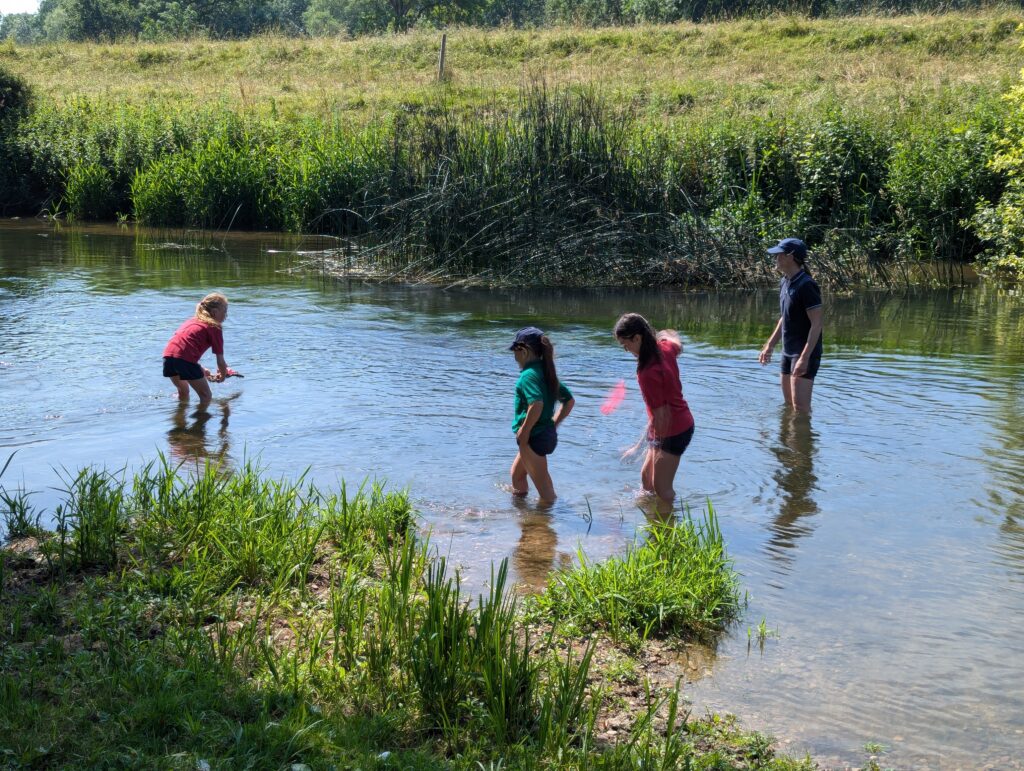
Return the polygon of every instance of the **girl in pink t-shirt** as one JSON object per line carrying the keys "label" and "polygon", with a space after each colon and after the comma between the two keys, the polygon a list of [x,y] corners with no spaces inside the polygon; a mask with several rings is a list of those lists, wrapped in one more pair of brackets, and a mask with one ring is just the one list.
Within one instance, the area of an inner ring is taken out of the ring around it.
{"label": "girl in pink t-shirt", "polygon": [[[231,373],[224,357],[222,326],[227,314],[228,306],[227,298],[219,293],[210,293],[196,305],[195,316],[180,326],[164,349],[163,376],[170,378],[177,389],[179,399],[186,402],[189,398],[189,386],[199,395],[201,407],[209,404],[212,399],[212,393],[207,381],[220,382]],[[218,371],[215,375],[200,365],[199,360],[206,350],[212,348],[217,360]]]}
{"label": "girl in pink t-shirt", "polygon": [[694,430],[694,419],[683,396],[677,361],[682,348],[678,334],[669,330],[656,332],[646,319],[639,314],[627,313],[620,317],[614,326],[614,335],[625,350],[637,357],[637,379],[648,413],[647,437],[649,444],[641,475],[644,490],[657,496],[658,510],[663,513],[671,512],[675,495],[673,483],[681,458],[692,438]]}

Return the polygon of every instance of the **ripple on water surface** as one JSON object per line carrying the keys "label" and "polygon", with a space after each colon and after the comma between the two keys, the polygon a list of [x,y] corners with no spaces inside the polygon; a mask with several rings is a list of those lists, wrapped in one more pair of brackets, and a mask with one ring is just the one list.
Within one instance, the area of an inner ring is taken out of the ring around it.
{"label": "ripple on water surface", "polygon": [[[643,519],[635,500],[640,466],[622,463],[619,451],[635,442],[645,422],[631,359],[612,341],[609,328],[620,311],[635,310],[685,335],[680,369],[698,427],[676,482],[683,502],[696,512],[712,500],[750,603],[746,615],[695,673],[711,672],[685,688],[693,703],[738,713],[749,727],[770,731],[797,755],[808,749],[827,766],[861,764],[868,741],[888,746],[883,766],[1020,767],[1024,689],[1019,688],[1024,641],[1017,628],[1024,613],[1024,336],[1020,298],[983,287],[956,292],[874,293],[828,298],[827,353],[816,387],[814,420],[801,420],[780,409],[776,363],[761,368],[756,357],[778,310],[776,293],[564,292],[494,292],[332,283],[290,272],[289,254],[264,254],[257,235],[215,252],[138,248],[130,238],[97,235],[80,242],[56,232],[46,240],[16,228],[0,237],[0,462],[17,449],[3,482],[39,491],[33,502],[52,511],[59,467],[138,465],[162,451],[181,461],[223,460],[230,467],[255,454],[272,474],[300,475],[325,485],[375,478],[409,488],[436,549],[461,568],[468,591],[482,588],[495,561],[508,557],[516,579],[538,590],[551,570],[573,563],[578,545],[594,560],[622,551]],[[515,449],[510,428],[515,365],[506,348],[515,329],[535,321],[550,332],[557,346],[559,371],[578,399],[550,462],[561,499],[550,512],[511,498],[503,487]],[[225,331],[228,361],[247,379],[218,386],[209,416],[177,408],[159,371],[162,346],[203,294],[221,288],[233,302]],[[626,400],[609,416],[598,410],[606,392],[622,379]],[[777,634],[749,652],[747,630],[763,620]]]}

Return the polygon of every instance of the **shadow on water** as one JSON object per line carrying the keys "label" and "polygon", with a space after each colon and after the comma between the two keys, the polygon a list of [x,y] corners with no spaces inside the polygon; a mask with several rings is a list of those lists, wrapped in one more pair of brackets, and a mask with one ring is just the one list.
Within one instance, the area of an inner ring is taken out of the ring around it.
{"label": "shadow on water", "polygon": [[780,426],[779,441],[771,448],[780,465],[773,476],[781,493],[781,503],[778,512],[769,524],[771,534],[766,547],[768,554],[777,561],[780,571],[789,572],[798,540],[813,532],[813,525],[807,520],[820,512],[813,495],[817,485],[817,477],[814,471],[817,438],[809,415],[797,411],[789,407],[783,407],[780,413]]}
{"label": "shadow on water", "polygon": [[[230,404],[238,395],[215,400],[210,406],[193,408],[189,402],[175,404],[171,417],[172,427],[167,433],[170,456],[178,463],[187,466],[194,465],[197,470],[204,468],[208,462],[224,473],[230,472],[230,439],[228,429],[230,414]],[[216,413],[220,416],[214,437],[208,436],[208,425]]]}

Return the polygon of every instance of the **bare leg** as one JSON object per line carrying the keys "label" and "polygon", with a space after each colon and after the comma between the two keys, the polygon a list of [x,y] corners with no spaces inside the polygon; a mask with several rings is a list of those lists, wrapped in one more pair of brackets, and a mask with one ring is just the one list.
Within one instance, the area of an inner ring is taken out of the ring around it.
{"label": "bare leg", "polygon": [[815,380],[801,377],[791,377],[792,398],[791,403],[797,411],[805,413],[810,413],[811,409],[811,400],[814,381]]}
{"label": "bare leg", "polygon": [[672,512],[675,497],[675,493],[673,484],[675,475],[681,460],[681,456],[659,450],[654,450],[653,473],[654,490],[657,495],[659,512],[664,514]]}
{"label": "bare leg", "polygon": [[208,406],[212,400],[212,392],[206,378],[186,381],[198,395],[200,400],[199,406],[202,408]]}
{"label": "bare leg", "polygon": [[556,496],[552,480],[550,476],[546,457],[535,454],[528,445],[521,448],[519,456],[524,465],[529,476],[533,482],[542,503],[549,503],[554,501]]}
{"label": "bare leg", "polygon": [[792,406],[793,404],[793,391],[791,383],[792,379],[790,375],[782,374],[781,376],[781,388],[784,396],[785,404]]}
{"label": "bare leg", "polygon": [[525,496],[528,492],[528,474],[520,453],[517,453],[511,467],[512,494],[516,496]]}
{"label": "bare leg", "polygon": [[655,455],[656,451],[654,447],[649,447],[647,451],[641,473],[641,481],[643,489],[649,493],[655,492],[654,481],[654,469]]}
{"label": "bare leg", "polygon": [[174,375],[170,378],[172,383],[176,387],[179,401],[186,402],[189,400],[190,391],[187,382],[181,380],[180,376]]}

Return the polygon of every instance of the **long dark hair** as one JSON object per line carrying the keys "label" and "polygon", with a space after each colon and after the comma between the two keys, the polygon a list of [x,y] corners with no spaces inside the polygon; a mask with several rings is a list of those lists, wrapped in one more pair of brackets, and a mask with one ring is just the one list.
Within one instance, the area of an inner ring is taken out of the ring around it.
{"label": "long dark hair", "polygon": [[637,368],[638,372],[661,359],[661,354],[657,342],[657,334],[649,322],[642,315],[635,313],[625,313],[617,321],[613,329],[613,333],[617,339],[633,337],[640,334],[641,342],[638,357]]}
{"label": "long dark hair", "polygon": [[799,267],[810,277],[811,275],[806,263],[806,256],[800,256],[794,252],[790,254]]}
{"label": "long dark hair", "polygon": [[538,338],[532,338],[524,342],[536,356],[542,360],[545,382],[551,394],[557,399],[559,391],[560,382],[557,375],[554,357],[555,357],[553,344],[547,335],[542,335]]}

